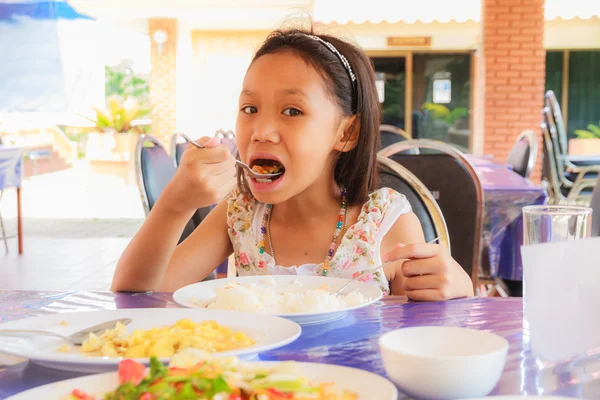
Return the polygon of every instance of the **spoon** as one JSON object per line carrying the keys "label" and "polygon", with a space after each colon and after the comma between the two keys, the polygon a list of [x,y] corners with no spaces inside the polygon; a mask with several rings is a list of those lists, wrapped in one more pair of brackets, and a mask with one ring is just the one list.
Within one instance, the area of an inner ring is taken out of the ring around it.
{"label": "spoon", "polygon": [[[351,279],[342,286],[336,291],[331,294],[338,294],[344,289],[351,283],[360,277],[367,273],[373,272],[382,268],[387,265],[396,261],[398,260],[391,260],[376,267],[368,269],[362,271],[356,276]],[[438,240],[439,240],[439,236],[435,238],[425,244],[432,244]]]}
{"label": "spoon", "polygon": [[[249,166],[241,161],[236,159],[235,161],[237,164],[245,169],[247,174],[253,178],[258,179],[270,178],[278,176],[282,174],[282,172],[272,173],[268,173],[262,174],[255,171]],[[202,149],[206,148],[205,147],[196,142],[186,135],[180,132],[180,136],[186,139],[190,143],[196,147]]]}
{"label": "spoon", "polygon": [[57,333],[49,331],[37,330],[28,330],[14,329],[0,330],[0,336],[34,337],[35,336],[51,336],[58,337],[75,345],[81,345],[88,337],[90,332],[98,336],[104,333],[108,329],[113,329],[118,321],[123,325],[127,325],[133,321],[129,318],[124,318],[105,322],[90,327],[67,336]]}

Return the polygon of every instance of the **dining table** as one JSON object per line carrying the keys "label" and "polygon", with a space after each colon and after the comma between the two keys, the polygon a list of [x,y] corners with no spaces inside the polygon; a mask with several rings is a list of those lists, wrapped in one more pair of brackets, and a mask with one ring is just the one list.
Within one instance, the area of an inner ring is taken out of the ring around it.
{"label": "dining table", "polygon": [[511,281],[523,281],[523,268],[520,250],[523,243],[523,233],[522,210],[524,206],[541,205],[547,204],[548,199],[547,192],[541,185],[523,177],[512,170],[508,165],[495,162],[473,162],[484,192],[484,213],[483,230],[484,264],[484,274],[492,278],[499,278]]}
{"label": "dining table", "polygon": [[[558,363],[541,362],[530,349],[528,332],[523,320],[523,303],[521,298],[465,298],[442,302],[412,302],[403,296],[386,296],[381,300],[368,306],[348,312],[343,318],[326,323],[303,327],[300,337],[288,345],[258,354],[256,359],[268,361],[291,360],[341,365],[369,371],[386,377],[378,346],[378,338],[384,333],[392,330],[420,326],[454,326],[489,331],[504,337],[509,343],[507,361],[499,382],[489,395],[559,395],[582,399],[600,399],[600,369],[585,356]],[[36,316],[80,311],[109,310],[128,308],[178,308],[171,293],[119,293],[92,291],[13,291],[0,291],[0,323]],[[15,356],[0,354],[0,400],[41,385],[86,375],[79,372],[67,372],[49,369]],[[407,395],[401,393],[399,399],[410,399]]]}
{"label": "dining table", "polygon": [[0,144],[0,200],[2,199],[2,195],[5,190],[11,188],[16,189],[17,199],[17,225],[18,251],[19,255],[23,253],[23,235],[22,220],[21,197],[21,193],[23,169],[23,162],[24,148],[10,145],[4,145]]}

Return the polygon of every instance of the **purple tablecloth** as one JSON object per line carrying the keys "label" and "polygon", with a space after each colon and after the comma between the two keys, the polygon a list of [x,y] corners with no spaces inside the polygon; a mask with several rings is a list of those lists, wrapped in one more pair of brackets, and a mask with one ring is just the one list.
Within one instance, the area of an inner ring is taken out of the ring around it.
{"label": "purple tablecloth", "polygon": [[22,181],[22,173],[23,149],[19,147],[6,146],[0,145],[0,190],[7,188],[13,188],[21,187]]}
{"label": "purple tablecloth", "polygon": [[[492,394],[557,394],[587,399],[600,398],[600,381],[597,369],[573,361],[569,364],[549,365],[540,370],[536,360],[525,348],[527,335],[523,334],[522,299],[474,298],[438,303],[410,303],[403,297],[389,297],[380,302],[349,314],[343,319],[327,324],[305,327],[299,339],[282,348],[259,354],[261,360],[294,360],[336,364],[359,368],[385,376],[377,344],[378,337],[384,332],[403,327],[431,325],[459,326],[491,331],[505,337],[510,343],[509,354],[503,375]],[[77,311],[123,308],[161,308],[178,307],[173,303],[171,294],[162,293],[128,294],[116,294],[104,292],[48,292],[0,291],[0,323],[32,316]],[[52,370],[23,362],[0,370],[0,399],[43,384],[83,375]],[[15,363],[15,358],[0,356],[0,362]]]}
{"label": "purple tablecloth", "polygon": [[488,249],[489,261],[489,276],[513,280],[522,280],[522,264],[520,250],[522,243],[522,210],[523,206],[545,204],[547,200],[547,194],[541,187],[530,182],[508,168],[497,165],[475,165],[484,189],[484,225],[483,240]]}

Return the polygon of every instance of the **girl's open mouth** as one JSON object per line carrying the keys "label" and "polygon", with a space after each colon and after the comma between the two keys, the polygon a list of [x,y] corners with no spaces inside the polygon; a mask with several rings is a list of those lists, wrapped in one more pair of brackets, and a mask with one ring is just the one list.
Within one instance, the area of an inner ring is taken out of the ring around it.
{"label": "girl's open mouth", "polygon": [[256,159],[251,163],[251,167],[254,172],[261,174],[269,174],[280,173],[280,175],[274,177],[266,178],[253,178],[256,182],[263,183],[270,183],[278,180],[282,178],[285,172],[285,167],[279,161],[271,159]]}

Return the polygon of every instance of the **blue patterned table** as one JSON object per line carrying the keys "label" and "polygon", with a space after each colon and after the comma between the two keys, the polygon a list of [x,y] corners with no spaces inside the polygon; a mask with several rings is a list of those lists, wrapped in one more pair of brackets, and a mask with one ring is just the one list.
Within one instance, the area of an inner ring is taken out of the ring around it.
{"label": "blue patterned table", "polygon": [[[373,305],[353,312],[343,319],[327,324],[305,327],[299,339],[282,348],[259,354],[261,360],[293,360],[337,364],[358,368],[385,375],[376,341],[382,333],[402,327],[431,325],[457,326],[492,331],[506,338],[510,344],[508,359],[502,377],[492,394],[553,394],[589,399],[600,399],[600,369],[584,360],[576,360],[567,364],[547,365],[543,368],[538,367],[537,361],[527,350],[527,336],[523,331],[522,302],[520,298],[471,298],[438,303],[410,303],[403,297],[389,297]],[[66,312],[124,308],[166,308],[177,307],[169,293],[116,294],[105,292],[52,292],[0,291],[0,323],[32,316]],[[0,363],[15,364],[0,369],[0,399],[40,385],[83,375],[46,369],[12,357],[0,356]]]}
{"label": "blue patterned table", "polygon": [[520,251],[522,243],[522,208],[526,206],[546,204],[547,194],[541,187],[525,179],[508,168],[497,165],[476,165],[476,170],[481,180],[484,190],[484,225],[483,240],[489,251],[490,276],[506,279],[521,281],[523,272]]}

